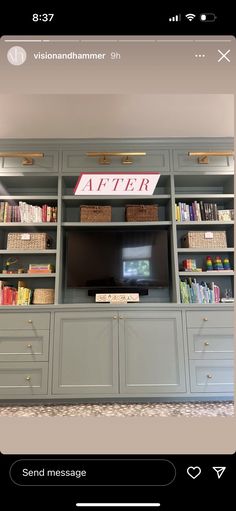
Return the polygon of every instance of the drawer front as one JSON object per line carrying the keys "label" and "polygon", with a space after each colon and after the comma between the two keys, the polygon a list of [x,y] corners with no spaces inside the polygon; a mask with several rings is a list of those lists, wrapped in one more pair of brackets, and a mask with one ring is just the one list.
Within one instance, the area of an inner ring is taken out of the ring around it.
{"label": "drawer front", "polygon": [[[199,146],[198,148],[194,147],[184,149],[180,149],[174,150],[174,170],[182,172],[193,170],[197,171],[210,172],[215,172],[219,171],[221,173],[225,171],[233,171],[234,167],[233,157],[221,156],[208,156],[208,164],[202,164],[198,162],[198,156],[188,156],[188,152],[204,152],[202,151],[211,152],[217,152],[221,151],[218,145],[215,149],[213,148],[205,148]],[[227,151],[225,145],[222,151]]]}
{"label": "drawer front", "polygon": [[37,334],[37,330],[48,330],[50,326],[50,313],[42,313],[22,312],[20,311],[19,313],[15,313],[11,312],[7,313],[0,313],[0,330],[5,330],[9,329],[14,330],[28,330]]}
{"label": "drawer front", "polygon": [[14,330],[0,330],[0,361],[48,361],[49,331],[39,330],[37,331],[37,335],[27,330],[18,331]]}
{"label": "drawer front", "polygon": [[192,360],[190,363],[190,372],[191,388],[191,392],[210,393],[233,392],[234,370],[233,365],[233,361],[226,360],[222,361],[215,360],[209,361],[203,361]]}
{"label": "drawer front", "polygon": [[[56,173],[59,169],[59,151],[46,151],[42,148],[22,147],[21,148],[11,147],[8,152],[18,152],[16,151],[25,152],[43,152],[44,156],[45,157],[33,159],[33,164],[27,166],[22,164],[23,158],[15,158],[8,157],[4,158],[0,158],[0,163],[1,175],[4,175],[4,171],[6,173],[12,172],[16,174],[22,174],[22,172],[26,173],[38,171],[39,172]],[[1,151],[8,151],[6,147]]]}
{"label": "drawer front", "polygon": [[23,395],[33,396],[37,394],[47,394],[48,376],[48,365],[46,362],[42,363],[35,362],[31,363],[16,363],[0,362],[0,394],[8,396]]}
{"label": "drawer front", "polygon": [[233,328],[234,318],[233,311],[219,310],[210,311],[206,309],[201,311],[186,311],[187,323],[187,328],[197,328],[201,329],[216,328],[225,328],[229,327]]}
{"label": "drawer front", "polygon": [[233,329],[229,328],[221,329],[212,329],[205,329],[204,334],[199,334],[199,329],[188,329],[188,338],[189,354],[190,358],[194,359],[233,359],[234,342]]}
{"label": "drawer front", "polygon": [[[99,157],[89,157],[85,154],[90,151],[97,152],[113,152],[111,151],[120,152],[146,152],[146,156],[130,156],[133,162],[129,167],[130,172],[135,170],[145,171],[150,170],[162,172],[170,172],[170,163],[169,150],[160,148],[156,150],[148,148],[148,144],[143,147],[139,145],[129,144],[128,148],[122,144],[114,149],[103,144],[103,146],[93,146],[92,148],[82,147],[78,150],[67,150],[63,151],[63,172],[76,172],[81,169],[91,170],[100,172],[104,170],[104,166],[99,163]],[[127,172],[127,165],[122,164],[123,156],[108,156],[110,159],[109,170],[121,170]]]}

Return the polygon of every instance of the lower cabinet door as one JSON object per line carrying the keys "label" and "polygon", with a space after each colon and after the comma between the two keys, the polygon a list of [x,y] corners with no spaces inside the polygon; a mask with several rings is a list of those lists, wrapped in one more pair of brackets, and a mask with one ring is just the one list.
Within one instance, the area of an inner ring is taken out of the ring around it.
{"label": "lower cabinet door", "polygon": [[12,398],[15,396],[19,397],[19,395],[26,396],[32,396],[40,394],[44,395],[47,394],[48,380],[48,363],[46,362],[38,363],[40,362],[0,362],[0,392],[1,396],[5,395]]}
{"label": "lower cabinet door", "polygon": [[233,366],[233,360],[190,360],[190,368],[191,390],[193,392],[210,393],[233,392],[234,371]]}
{"label": "lower cabinet door", "polygon": [[119,322],[120,332],[120,364],[121,378],[120,383],[121,393],[133,395],[149,395],[170,393],[185,392],[186,388],[184,356],[181,314],[181,312],[145,312],[137,314],[126,313],[121,317]]}
{"label": "lower cabinet door", "polygon": [[53,394],[75,395],[79,396],[86,395],[108,395],[118,392],[118,324],[117,315],[100,311],[102,312],[95,313],[55,313],[55,320],[54,354],[53,371]]}

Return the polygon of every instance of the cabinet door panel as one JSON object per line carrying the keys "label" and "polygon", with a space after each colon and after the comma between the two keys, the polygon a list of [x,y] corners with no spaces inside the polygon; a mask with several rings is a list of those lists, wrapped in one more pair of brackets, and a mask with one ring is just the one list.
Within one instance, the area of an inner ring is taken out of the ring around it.
{"label": "cabinet door panel", "polygon": [[128,394],[139,394],[146,395],[151,394],[184,392],[186,389],[181,317],[180,313],[173,313],[162,312],[156,313],[124,314],[124,320],[120,320],[120,354],[121,376],[121,392]]}
{"label": "cabinet door panel", "polygon": [[117,321],[111,314],[101,313],[58,313],[56,316],[55,324],[53,390],[54,393],[73,394],[81,395],[86,394],[112,394],[118,390],[118,362],[117,347],[118,343],[117,336],[118,330]]}

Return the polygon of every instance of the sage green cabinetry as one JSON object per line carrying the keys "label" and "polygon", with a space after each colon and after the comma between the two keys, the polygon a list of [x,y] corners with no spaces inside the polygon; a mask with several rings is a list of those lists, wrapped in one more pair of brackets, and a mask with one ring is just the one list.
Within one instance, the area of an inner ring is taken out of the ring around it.
{"label": "sage green cabinetry", "polygon": [[120,314],[119,326],[120,340],[120,389],[122,394],[136,395],[149,395],[171,393],[186,392],[183,339],[181,317],[181,312],[175,311],[155,312],[140,312]]}
{"label": "sage green cabinetry", "polygon": [[87,394],[93,396],[98,394],[107,395],[118,392],[118,326],[117,315],[109,312],[97,312],[55,313],[55,320],[54,352],[53,363],[53,393],[58,394],[80,395]]}

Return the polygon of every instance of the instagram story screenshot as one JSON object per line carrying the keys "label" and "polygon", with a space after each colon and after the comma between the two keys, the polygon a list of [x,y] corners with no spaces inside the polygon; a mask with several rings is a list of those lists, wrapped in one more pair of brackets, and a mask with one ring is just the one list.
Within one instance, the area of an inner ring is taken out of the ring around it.
{"label": "instagram story screenshot", "polygon": [[[17,505],[26,509],[43,509],[46,503],[65,509],[159,508],[164,511],[176,509],[231,509],[235,475],[236,425],[234,403],[235,390],[234,235],[234,194],[236,53],[235,28],[228,11],[206,6],[195,8],[164,8],[154,20],[154,13],[147,9],[136,21],[132,12],[114,12],[107,23],[98,7],[81,18],[73,7],[7,9],[0,16],[0,469],[3,497],[10,509]],[[97,23],[94,30],[89,25],[90,17]]]}

